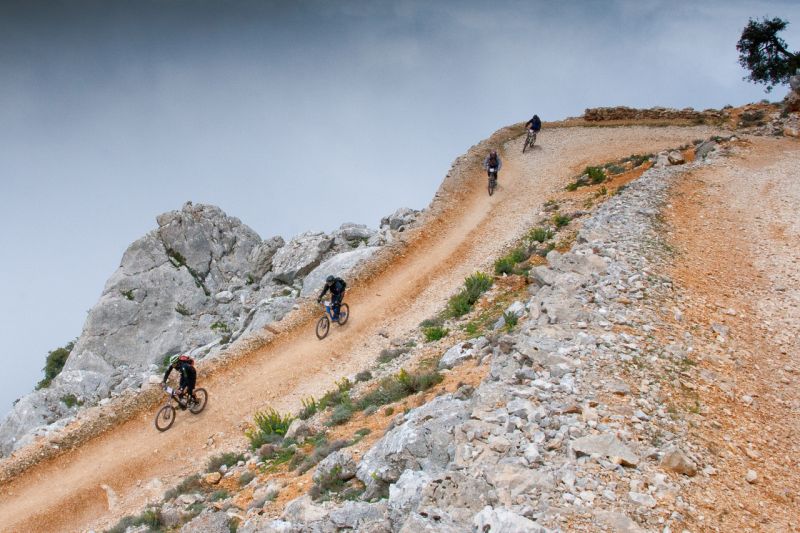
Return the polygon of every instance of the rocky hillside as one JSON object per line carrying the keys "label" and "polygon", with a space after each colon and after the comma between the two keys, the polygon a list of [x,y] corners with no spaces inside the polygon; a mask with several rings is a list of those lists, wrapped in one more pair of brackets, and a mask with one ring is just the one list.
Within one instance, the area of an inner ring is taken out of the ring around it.
{"label": "rocky hillside", "polygon": [[136,390],[149,380],[160,380],[165,361],[172,354],[190,352],[197,359],[222,355],[228,346],[242,336],[251,338],[265,334],[264,326],[281,319],[295,304],[298,298],[318,293],[327,274],[344,275],[368,259],[414,221],[418,212],[403,208],[382,220],[379,231],[359,224],[346,223],[331,234],[307,231],[286,243],[280,236],[262,240],[254,230],[215,206],[186,203],[182,209],[157,216],[158,227],[128,247],[116,272],[108,279],[98,303],[90,310],[82,331],[61,373],[49,385],[20,399],[0,425],[0,456],[27,444],[35,437],[58,429],[70,422],[79,409],[103,402],[126,391]]}

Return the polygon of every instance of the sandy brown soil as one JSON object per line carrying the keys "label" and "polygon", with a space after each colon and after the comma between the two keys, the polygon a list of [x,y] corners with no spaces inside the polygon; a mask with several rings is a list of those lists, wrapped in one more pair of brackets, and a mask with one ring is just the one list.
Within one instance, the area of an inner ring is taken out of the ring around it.
{"label": "sandy brown soil", "polygon": [[242,428],[256,410],[269,406],[285,411],[299,409],[301,398],[325,392],[335,380],[366,368],[388,341],[377,332],[387,330],[391,339],[415,328],[421,319],[436,313],[469,273],[486,268],[497,255],[539,219],[542,202],[559,194],[576,169],[630,155],[673,147],[717,133],[708,127],[682,127],[574,128],[544,130],[534,151],[521,155],[521,138],[508,144],[496,194],[490,198],[485,193],[485,176],[477,169],[468,185],[454,197],[461,203],[424,229],[386,269],[347,294],[353,317],[344,328],[336,328],[321,342],[314,336],[312,318],[232,365],[223,366],[203,381],[210,394],[209,406],[200,417],[180,416],[171,430],[159,434],[152,426],[154,411],[145,412],[71,451],[33,466],[0,487],[0,531],[76,531],[107,526],[121,516],[137,510],[149,500],[160,498],[166,488],[181,476],[199,469],[210,454],[243,444]]}
{"label": "sandy brown soil", "polygon": [[[752,138],[726,161],[691,175],[675,189],[666,214],[677,259],[673,275],[680,298],[674,303],[682,320],[672,320],[669,328],[676,335],[688,332],[695,338],[697,367],[688,372],[675,394],[692,414],[689,439],[704,451],[708,468],[690,489],[689,500],[696,510],[685,517],[691,531],[800,531],[800,360],[800,218],[797,213],[800,208],[800,146],[795,140]],[[755,473],[755,480],[745,480],[749,470]]]}

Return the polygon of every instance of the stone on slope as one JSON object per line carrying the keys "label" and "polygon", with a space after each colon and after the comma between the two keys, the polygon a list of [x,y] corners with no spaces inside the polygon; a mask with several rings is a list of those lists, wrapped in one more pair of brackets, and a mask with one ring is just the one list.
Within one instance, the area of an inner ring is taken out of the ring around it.
{"label": "stone on slope", "polygon": [[330,480],[334,477],[340,481],[346,481],[355,477],[356,471],[356,464],[353,459],[351,453],[347,450],[339,450],[329,455],[319,463],[312,477],[313,481],[319,484]]}
{"label": "stone on slope", "polygon": [[634,453],[613,434],[609,433],[592,435],[579,438],[572,442],[572,448],[576,453],[586,455],[598,455],[609,458],[613,461],[617,461],[624,466],[637,466],[640,461],[639,456]]}
{"label": "stone on slope", "polygon": [[539,526],[534,522],[505,508],[493,508],[488,506],[475,515],[473,525],[476,531],[490,533],[518,533],[522,532],[539,533],[545,533],[548,529]]}
{"label": "stone on slope", "polygon": [[402,231],[404,227],[413,223],[416,219],[420,212],[409,208],[400,208],[381,220],[381,228],[386,228],[397,231]]}
{"label": "stone on slope", "polygon": [[321,290],[328,275],[340,277],[348,282],[348,274],[361,264],[371,258],[380,248],[376,247],[365,247],[337,254],[324,261],[307,274],[303,281],[303,287],[300,293],[302,297],[311,296],[316,296]]}
{"label": "stone on slope", "polygon": [[466,360],[474,357],[488,342],[484,336],[479,338],[459,343],[453,346],[443,354],[439,362],[438,369],[450,369],[462,363]]}
{"label": "stone on slope", "polygon": [[689,476],[694,476],[697,472],[697,467],[695,463],[678,448],[673,447],[666,451],[660,463],[662,468],[681,474]]}
{"label": "stone on slope", "polygon": [[269,239],[263,241],[254,247],[250,253],[249,260],[251,264],[252,274],[254,280],[260,280],[265,274],[271,270],[273,258],[278,249],[285,245],[284,239],[278,235]]}
{"label": "stone on slope", "polygon": [[276,252],[272,259],[272,269],[275,279],[286,284],[291,284],[296,278],[304,276],[320,264],[324,253],[330,249],[334,239],[321,232],[305,232],[295,237]]}
{"label": "stone on slope", "polygon": [[230,519],[225,512],[204,512],[194,518],[183,526],[180,530],[181,533],[193,533],[201,531],[205,533],[230,533],[229,525]]}

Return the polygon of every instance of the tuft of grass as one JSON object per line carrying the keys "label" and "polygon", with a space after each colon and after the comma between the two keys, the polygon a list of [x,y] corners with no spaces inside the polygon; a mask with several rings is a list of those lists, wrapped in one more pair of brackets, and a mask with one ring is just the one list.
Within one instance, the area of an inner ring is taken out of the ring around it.
{"label": "tuft of grass", "polygon": [[75,394],[70,393],[60,398],[62,402],[67,406],[65,407],[71,408],[76,405],[79,406],[83,405],[83,402],[77,398]]}
{"label": "tuft of grass", "polygon": [[608,194],[608,191],[606,187],[604,186],[603,186],[595,192],[595,197],[598,198],[604,196]]}
{"label": "tuft of grass", "polygon": [[121,290],[120,289],[120,294],[128,300],[132,301],[133,299],[134,301],[133,289],[130,289],[125,291]]}
{"label": "tuft of grass", "polygon": [[504,312],[503,317],[506,331],[510,331],[517,325],[519,317],[515,313],[511,312]]}
{"label": "tuft of grass", "polygon": [[436,326],[441,326],[444,321],[442,317],[438,316],[437,317],[429,318],[422,321],[419,325],[421,328]]}
{"label": "tuft of grass", "polygon": [[199,474],[193,474],[183,479],[176,487],[175,487],[167,491],[164,495],[163,499],[168,501],[173,499],[180,495],[195,492],[200,492],[203,490],[203,486],[201,482],[201,478]]}
{"label": "tuft of grass", "polygon": [[240,453],[230,452],[226,452],[210,458],[207,464],[206,471],[210,473],[218,471],[223,465],[230,467],[245,459],[244,455]]}
{"label": "tuft of grass", "polygon": [[609,163],[604,166],[608,173],[612,175],[616,175],[624,173],[626,169],[624,167],[614,163]]}
{"label": "tuft of grass", "polygon": [[318,410],[323,410],[330,406],[334,406],[350,401],[350,397],[349,392],[352,387],[352,383],[346,378],[342,378],[340,381],[336,382],[336,388],[329,391],[318,401]]}
{"label": "tuft of grass", "polygon": [[245,435],[249,438],[252,449],[258,449],[264,444],[281,440],[285,434],[295,417],[288,414],[282,415],[272,407],[266,410],[257,412],[254,417],[254,426],[245,431]]}
{"label": "tuft of grass", "polygon": [[161,514],[159,509],[148,509],[136,516],[127,516],[122,518],[116,525],[109,529],[106,533],[124,533],[130,528],[136,528],[140,526],[146,526],[151,531],[160,531],[164,525]]}
{"label": "tuft of grass", "polygon": [[[385,363],[395,359],[401,355],[409,352],[411,348],[405,347],[401,347],[397,348],[389,348],[381,350],[381,351],[377,360],[378,363]],[[428,326],[422,326],[425,327],[430,327]]]}
{"label": "tuft of grass", "polygon": [[330,418],[328,424],[332,426],[344,424],[352,418],[354,411],[352,403],[350,401],[341,403],[334,407]]}
{"label": "tuft of grass", "polygon": [[589,166],[584,169],[584,174],[587,175],[591,184],[597,184],[601,183],[606,180],[606,175],[604,169],[600,167]]}
{"label": "tuft of grass", "polygon": [[448,329],[437,326],[432,327],[424,328],[423,333],[427,342],[431,342],[439,340],[443,338],[448,335],[449,331]]}
{"label": "tuft of grass", "polygon": [[403,369],[397,374],[383,379],[376,388],[360,397],[356,403],[356,407],[361,410],[374,406],[379,406],[393,403],[409,395],[426,390],[439,383],[443,380],[443,376],[436,371],[426,372],[409,373]]}
{"label": "tuft of grass", "polygon": [[302,420],[307,420],[313,416],[318,410],[318,405],[317,400],[313,397],[309,397],[301,400],[302,406],[301,410],[298,414],[298,418]]}
{"label": "tuft of grass", "polygon": [[532,242],[536,242],[541,243],[546,241],[552,238],[554,234],[552,230],[548,228],[542,227],[536,227],[531,230],[527,235],[527,239]]}
{"label": "tuft of grass", "polygon": [[357,383],[362,382],[368,381],[372,379],[372,374],[369,370],[365,370],[360,372],[355,376],[355,380]]}
{"label": "tuft of grass", "polygon": [[239,484],[240,486],[244,486],[251,482],[256,476],[252,471],[247,471],[243,473],[242,473],[239,478]]}
{"label": "tuft of grass", "polygon": [[176,312],[184,316],[187,316],[191,314],[191,313],[183,304],[179,302],[176,306],[175,309]]}
{"label": "tuft of grass", "polygon": [[526,250],[521,247],[517,247],[506,255],[496,260],[494,265],[495,273],[498,275],[514,273],[516,265],[528,259],[529,256]]}
{"label": "tuft of grass", "polygon": [[45,365],[43,369],[45,376],[36,386],[37,390],[48,387],[52,381],[62,370],[69,356],[75,345],[75,341],[71,341],[64,346],[48,352]]}
{"label": "tuft of grass", "polygon": [[493,280],[489,275],[481,272],[478,272],[466,278],[464,289],[449,299],[445,315],[453,318],[457,318],[471,311],[472,307],[482,294],[492,286]]}
{"label": "tuft of grass", "polygon": [[561,228],[569,224],[572,218],[568,215],[559,213],[556,213],[553,217],[552,221],[557,228]]}
{"label": "tuft of grass", "polygon": [[221,490],[216,491],[209,496],[209,501],[217,501],[226,499],[230,497],[230,493],[227,490],[223,489]]}

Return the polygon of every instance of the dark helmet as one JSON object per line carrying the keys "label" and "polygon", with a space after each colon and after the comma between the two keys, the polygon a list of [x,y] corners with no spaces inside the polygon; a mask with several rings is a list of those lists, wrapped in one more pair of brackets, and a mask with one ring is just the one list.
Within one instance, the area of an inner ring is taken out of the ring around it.
{"label": "dark helmet", "polygon": [[535,114],[533,117],[535,119],[539,119],[538,115]]}
{"label": "dark helmet", "polygon": [[497,152],[496,150],[492,150],[490,153],[491,156],[493,157],[497,157]]}
{"label": "dark helmet", "polygon": [[330,284],[334,282],[335,278],[333,275],[329,275],[328,277],[327,275],[326,282],[328,284]]}

